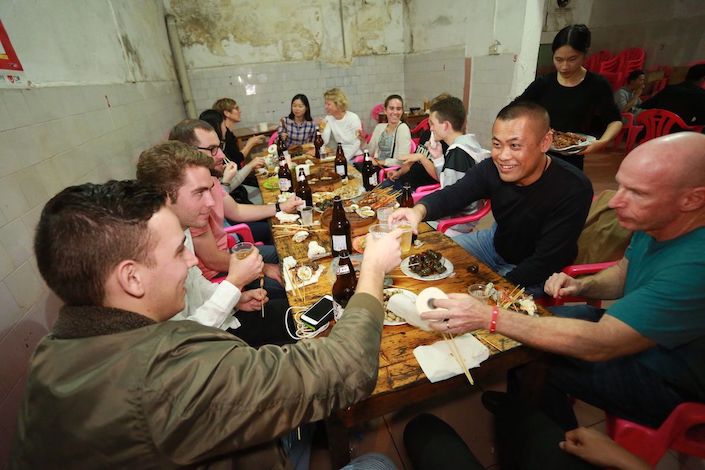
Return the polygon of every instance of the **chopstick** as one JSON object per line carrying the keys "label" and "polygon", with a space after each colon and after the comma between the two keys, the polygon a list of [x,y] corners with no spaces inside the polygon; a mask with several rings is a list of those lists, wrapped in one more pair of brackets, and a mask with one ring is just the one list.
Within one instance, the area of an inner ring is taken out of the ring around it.
{"label": "chopstick", "polygon": [[470,385],[474,385],[474,381],[461,355],[458,347],[452,334],[448,333],[443,333],[443,338],[450,343],[449,344],[452,354],[463,371]]}
{"label": "chopstick", "polygon": [[[260,289],[264,289],[264,277],[263,274],[260,278]],[[263,319],[265,315],[264,308],[264,304],[262,301],[261,306],[261,316]]]}

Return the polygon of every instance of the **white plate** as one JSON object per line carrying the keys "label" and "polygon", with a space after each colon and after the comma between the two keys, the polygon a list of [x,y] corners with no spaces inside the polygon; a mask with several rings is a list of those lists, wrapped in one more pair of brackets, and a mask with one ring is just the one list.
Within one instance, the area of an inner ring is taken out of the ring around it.
{"label": "white plate", "polygon": [[[417,296],[416,294],[408,290],[400,288],[392,287],[394,288],[385,288],[384,293],[389,297],[396,294],[400,294],[408,298],[411,302],[415,304]],[[384,323],[385,326],[395,326],[407,324],[407,321],[390,321],[385,318]],[[385,314],[387,310],[387,301],[384,302]],[[401,317],[401,315],[395,314],[396,316]]]}
{"label": "white plate", "polygon": [[578,144],[558,149],[551,145],[550,150],[560,153],[567,154],[567,155],[574,154],[580,152],[584,148],[590,145],[597,140],[596,137],[584,134],[573,132],[577,135],[586,138],[586,140]]}
{"label": "white plate", "polygon": [[424,277],[418,275],[410,270],[409,265],[410,261],[410,257],[403,260],[400,266],[401,271],[407,276],[417,280],[428,281],[434,281],[443,279],[449,277],[453,273],[454,267],[452,263],[446,258],[442,256],[442,261],[445,267],[446,267],[446,271],[440,274],[436,274]]}

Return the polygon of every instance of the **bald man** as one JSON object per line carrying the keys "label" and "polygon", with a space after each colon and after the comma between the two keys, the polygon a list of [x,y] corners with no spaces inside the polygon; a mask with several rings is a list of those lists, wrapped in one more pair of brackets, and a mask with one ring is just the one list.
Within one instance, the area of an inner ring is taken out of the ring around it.
{"label": "bald man", "polygon": [[635,232],[625,257],[612,267],[592,276],[575,279],[561,273],[553,274],[545,283],[545,293],[555,297],[578,295],[600,299],[617,299],[606,311],[588,306],[554,308],[554,317],[534,318],[501,309],[497,311],[467,296],[436,302],[436,306],[450,309],[446,312],[422,314],[423,318],[449,321],[437,323],[444,332],[460,333],[486,327],[496,320],[496,331],[530,346],[559,355],[552,358],[542,401],[543,409],[568,431],[578,425],[566,395],[582,399],[615,415],[657,428],[677,405],[686,401],[705,401],[705,135],[683,132],[652,140],[635,148],[623,161],[616,176],[619,188],[609,205],[615,209],[620,225]]}

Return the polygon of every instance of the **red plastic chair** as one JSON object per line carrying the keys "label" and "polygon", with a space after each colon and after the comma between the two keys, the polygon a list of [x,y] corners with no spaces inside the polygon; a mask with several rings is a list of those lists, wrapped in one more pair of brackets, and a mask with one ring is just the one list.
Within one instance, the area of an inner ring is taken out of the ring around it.
{"label": "red plastic chair", "polygon": [[[674,126],[677,126],[683,130],[691,131],[701,133],[705,126],[699,125],[689,126],[676,114],[670,111],[659,109],[647,109],[639,114],[636,119],[638,125],[644,126],[645,130],[644,136],[639,143],[643,143],[654,138],[669,134]],[[627,141],[627,145],[634,146],[634,142]]]}
{"label": "red plastic chair", "polygon": [[438,232],[445,233],[450,228],[455,225],[477,221],[489,213],[491,209],[491,204],[489,200],[485,200],[485,203],[478,210],[471,214],[453,218],[440,220],[436,229]]}
{"label": "red plastic chair", "polygon": [[619,418],[607,414],[606,425],[608,435],[624,448],[646,461],[649,465],[656,466],[666,451],[670,449],[700,458],[705,458],[705,403],[683,403],[676,407],[658,429],[654,429]]}
{"label": "red plastic chair", "polygon": [[[569,265],[562,269],[562,272],[572,277],[574,277],[597,273],[616,264],[617,260],[605,262],[577,265]],[[582,302],[600,309],[602,305],[602,299],[591,299],[579,296],[556,298],[546,296],[535,300],[544,307],[555,306],[563,306],[565,303]]]}
{"label": "red plastic chair", "polygon": [[617,149],[621,144],[622,140],[626,135],[625,153],[629,153],[633,147],[639,133],[643,130],[643,126],[636,125],[634,121],[634,115],[631,113],[624,113],[623,111],[622,116],[626,122],[616,137],[613,144],[613,149]]}
{"label": "red plastic chair", "polygon": [[420,186],[416,189],[412,195],[415,205],[421,199],[425,196],[439,189],[440,189],[440,183],[433,184]]}
{"label": "red plastic chair", "polygon": [[417,134],[430,129],[430,126],[428,117],[426,118],[425,118],[421,121],[419,123],[415,128],[410,131],[411,135]]}

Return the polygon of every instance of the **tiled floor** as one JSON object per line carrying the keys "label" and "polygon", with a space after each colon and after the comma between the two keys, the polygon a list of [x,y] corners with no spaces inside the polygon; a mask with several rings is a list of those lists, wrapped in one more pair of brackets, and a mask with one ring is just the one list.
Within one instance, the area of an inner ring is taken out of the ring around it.
{"label": "tiled floor", "polygon": [[[352,455],[356,456],[368,452],[381,452],[391,458],[400,469],[411,469],[404,447],[402,438],[404,426],[415,415],[422,412],[428,412],[438,416],[453,426],[462,437],[479,460],[487,469],[497,469],[492,438],[491,414],[483,407],[480,401],[481,391],[491,389],[504,391],[504,383],[479,384],[474,390],[460,391],[452,395],[444,395],[418,406],[390,414],[366,424],[361,428],[355,431],[352,446]],[[620,152],[609,152],[589,157],[586,162],[585,172],[591,180],[596,194],[605,189],[616,189],[614,176],[623,157]],[[593,426],[604,432],[604,412],[582,402],[578,401],[575,406],[576,414],[581,425]],[[680,463],[677,454],[668,453],[657,466],[657,470],[705,470],[705,462],[698,459],[686,458]],[[332,468],[328,451],[316,447],[312,453],[311,470],[327,470]],[[491,219],[482,221],[481,226],[485,226],[491,223]]]}

